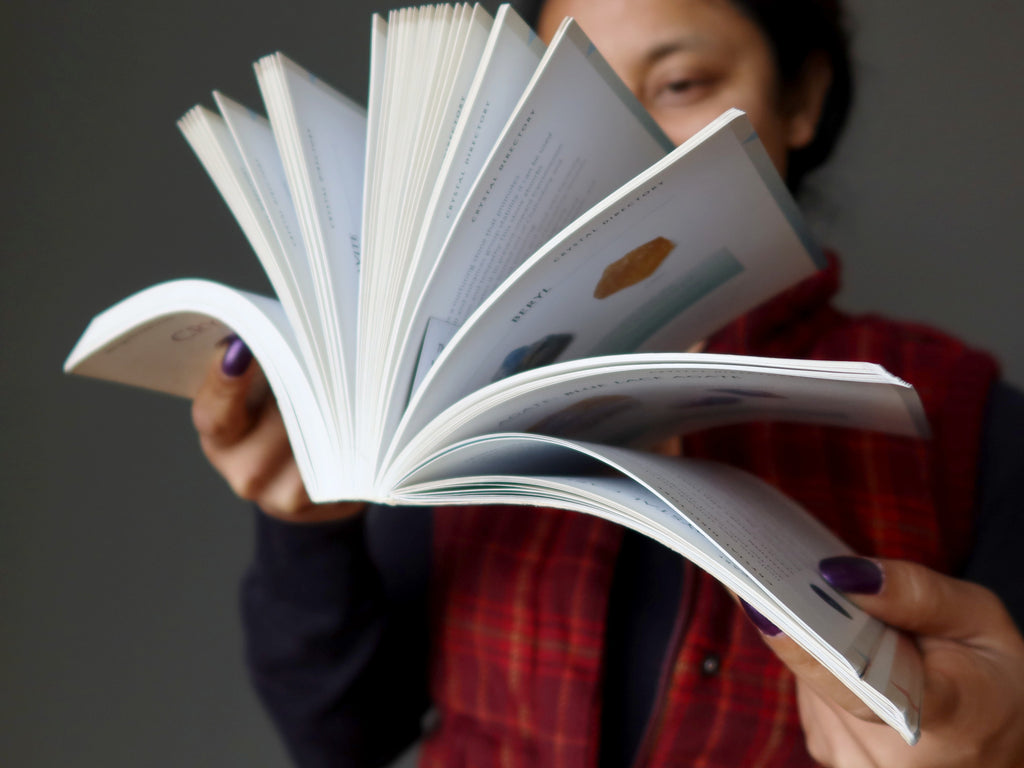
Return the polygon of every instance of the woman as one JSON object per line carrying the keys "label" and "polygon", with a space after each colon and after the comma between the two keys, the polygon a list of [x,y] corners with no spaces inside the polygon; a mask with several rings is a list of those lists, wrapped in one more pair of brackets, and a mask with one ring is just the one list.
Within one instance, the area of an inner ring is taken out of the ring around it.
{"label": "woman", "polygon": [[[736,607],[720,586],[647,540],[585,515],[522,508],[435,510],[431,518],[349,504],[311,505],[303,489],[272,399],[250,409],[245,398],[257,372],[241,342],[232,345],[194,403],[194,420],[207,456],[240,495],[256,502],[271,518],[317,525],[293,526],[260,517],[258,556],[244,590],[251,663],[256,683],[300,764],[381,764],[418,735],[430,699],[441,715],[426,737],[423,760],[430,765],[791,765],[1020,766],[1024,760],[1024,640],[992,592],[933,570],[963,571],[970,522],[982,485],[975,477],[995,369],[989,359],[929,330],[846,317],[828,305],[839,276],[834,266],[708,340],[709,351],[876,359],[918,385],[938,435],[927,445],[834,430],[756,425],[714,431],[687,439],[686,453],[729,461],[772,480],[874,560],[846,559],[822,564],[822,574],[874,615],[916,634],[926,673],[922,740],[911,749],[762,617]],[[539,9],[538,32],[549,37],[563,16],[572,14],[673,140],[681,142],[729,106],[746,109],[777,168],[794,184],[828,153],[842,123],[849,96],[847,61],[835,3],[707,0],[549,0]]]}

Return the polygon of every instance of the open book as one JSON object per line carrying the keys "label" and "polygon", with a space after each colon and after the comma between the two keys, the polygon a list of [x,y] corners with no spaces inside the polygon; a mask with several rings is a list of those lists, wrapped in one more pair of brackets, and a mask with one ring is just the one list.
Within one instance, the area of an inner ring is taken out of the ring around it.
{"label": "open book", "polygon": [[146,289],[96,316],[66,361],[65,370],[189,397],[196,392],[222,340],[234,331],[253,349],[278,403],[303,478],[313,500],[360,499],[389,504],[527,503],[555,506],[600,516],[638,530],[674,549],[714,575],[814,655],[909,741],[917,738],[921,672],[894,632],[864,614],[819,578],[816,563],[849,550],[810,516],[760,481],[731,468],[641,452],[643,441],[744,420],[787,419],[915,435],[926,431],[920,405],[910,387],[875,366],[681,353],[732,319],[820,268],[823,260],[745,115],[731,110],[676,149],[570,19],[546,47],[507,5],[493,18],[476,5],[411,8],[373,19],[371,80],[366,111],[279,53],[260,60],[255,69],[270,121],[216,92],[217,113],[196,106],[179,124],[266,268],[276,300],[201,280],[179,280]]}

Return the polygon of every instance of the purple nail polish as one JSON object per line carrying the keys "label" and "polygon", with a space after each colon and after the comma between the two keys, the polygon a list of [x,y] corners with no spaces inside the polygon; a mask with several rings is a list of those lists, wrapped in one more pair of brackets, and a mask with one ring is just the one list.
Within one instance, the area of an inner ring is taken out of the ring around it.
{"label": "purple nail polish", "polygon": [[252,360],[252,353],[242,339],[236,336],[231,336],[227,341],[227,347],[221,362],[221,368],[224,374],[230,377],[237,377],[242,375],[248,368]]}
{"label": "purple nail polish", "polygon": [[740,599],[740,603],[748,617],[760,632],[765,635],[772,637],[781,634],[781,630],[745,601]]}
{"label": "purple nail polish", "polygon": [[821,575],[831,586],[840,591],[857,594],[876,594],[880,592],[883,582],[883,574],[881,568],[874,562],[866,558],[851,556],[837,556],[824,559],[819,563],[819,571]]}

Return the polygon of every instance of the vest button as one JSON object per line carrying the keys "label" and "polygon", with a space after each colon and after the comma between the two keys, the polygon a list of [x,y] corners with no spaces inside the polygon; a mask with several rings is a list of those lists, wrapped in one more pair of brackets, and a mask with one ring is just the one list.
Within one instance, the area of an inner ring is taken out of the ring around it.
{"label": "vest button", "polygon": [[712,652],[705,655],[701,663],[701,674],[706,677],[714,676],[720,671],[721,661],[718,654]]}
{"label": "vest button", "polygon": [[427,735],[438,729],[441,724],[441,713],[436,707],[432,707],[424,713],[421,719],[421,733]]}

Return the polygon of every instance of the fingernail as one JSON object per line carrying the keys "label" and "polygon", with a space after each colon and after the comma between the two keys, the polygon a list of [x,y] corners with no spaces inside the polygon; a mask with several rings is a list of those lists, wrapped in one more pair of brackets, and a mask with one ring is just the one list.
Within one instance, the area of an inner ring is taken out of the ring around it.
{"label": "fingernail", "polygon": [[227,348],[223,356],[221,363],[222,372],[229,377],[237,377],[242,375],[248,368],[252,360],[252,353],[242,339],[234,335],[227,340]]}
{"label": "fingernail", "polygon": [[768,636],[773,637],[781,634],[781,630],[745,601],[740,599],[740,604],[748,617],[761,633]]}
{"label": "fingernail", "polygon": [[868,559],[854,556],[837,556],[824,559],[819,563],[819,573],[828,583],[839,591],[857,594],[876,594],[880,592],[883,582],[883,572],[878,564]]}

